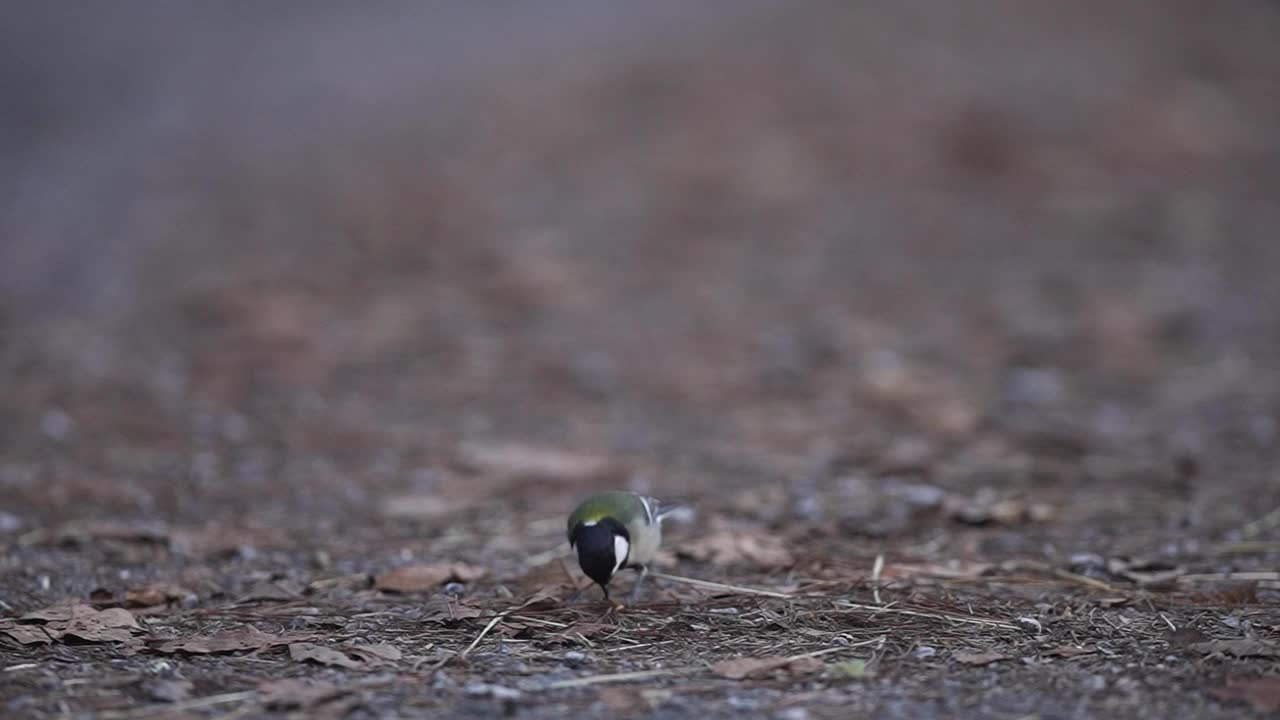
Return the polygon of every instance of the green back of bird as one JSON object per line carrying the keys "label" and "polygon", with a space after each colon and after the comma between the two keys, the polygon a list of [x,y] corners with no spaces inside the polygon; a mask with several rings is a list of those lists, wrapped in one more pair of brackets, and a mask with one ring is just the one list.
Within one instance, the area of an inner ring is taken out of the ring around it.
{"label": "green back of bird", "polygon": [[571,534],[573,529],[578,523],[597,522],[607,517],[611,517],[623,524],[629,526],[636,522],[647,522],[644,503],[638,495],[623,490],[596,494],[586,498],[570,516],[567,525],[567,532]]}

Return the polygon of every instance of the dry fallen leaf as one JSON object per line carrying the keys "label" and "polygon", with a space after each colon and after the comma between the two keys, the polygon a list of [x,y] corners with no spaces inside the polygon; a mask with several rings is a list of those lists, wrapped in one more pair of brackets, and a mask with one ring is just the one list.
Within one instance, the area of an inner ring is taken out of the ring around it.
{"label": "dry fallen leaf", "polygon": [[0,630],[22,644],[45,643],[70,638],[86,642],[111,642],[130,643],[143,631],[131,613],[123,608],[109,608],[100,610],[88,605],[75,604],[54,606],[28,613],[17,620],[0,621]]}
{"label": "dry fallen leaf", "polygon": [[355,660],[339,650],[325,646],[312,643],[293,643],[288,646],[291,659],[300,662],[310,661],[323,665],[342,667],[352,669],[362,668],[366,665],[359,660]]}
{"label": "dry fallen leaf", "polygon": [[1271,676],[1231,681],[1224,687],[1208,689],[1208,693],[1221,700],[1231,701],[1236,700],[1243,701],[1259,712],[1270,713],[1280,710],[1280,676]]}
{"label": "dry fallen leaf", "polygon": [[784,669],[795,676],[822,672],[826,667],[824,662],[817,657],[807,656],[792,658],[777,656],[767,656],[762,658],[743,657],[724,660],[714,663],[711,667],[712,672],[725,678],[738,680],[767,673],[776,670]]}
{"label": "dry fallen leaf", "polygon": [[788,672],[795,676],[820,673],[826,669],[826,663],[818,657],[802,657],[794,660],[785,666]]}
{"label": "dry fallen leaf", "polygon": [[444,595],[436,595],[422,604],[422,621],[445,623],[479,617],[483,614],[479,608],[453,600],[449,597]]}
{"label": "dry fallen leaf", "polygon": [[80,545],[100,541],[162,545],[169,543],[169,531],[162,526],[153,524],[137,524],[106,522],[94,522],[90,523],[70,523],[51,530],[38,530],[23,536],[23,545],[53,543],[68,545]]}
{"label": "dry fallen leaf", "polygon": [[464,504],[458,501],[445,498],[439,494],[431,493],[415,493],[411,494],[389,496],[383,499],[380,504],[381,513],[390,518],[413,519],[427,519],[444,517],[463,509]]}
{"label": "dry fallen leaf", "polygon": [[978,666],[983,666],[997,662],[1010,659],[1010,657],[1001,653],[995,652],[981,652],[977,653],[957,652],[951,656],[954,660],[963,664]]}
{"label": "dry fallen leaf", "polygon": [[762,673],[787,665],[787,658],[779,656],[771,656],[759,658],[743,657],[724,660],[714,663],[711,667],[712,672],[722,677],[737,680],[743,679],[751,675]]}
{"label": "dry fallen leaf", "polygon": [[342,647],[346,652],[361,659],[368,665],[375,665],[387,662],[394,662],[402,659],[402,652],[394,645],[387,643],[372,644],[359,644]]}
{"label": "dry fallen leaf", "polygon": [[415,564],[403,566],[377,578],[375,584],[376,589],[391,592],[408,593],[429,591],[446,582],[453,580],[461,582],[472,582],[485,576],[487,572],[486,568],[456,563]]}
{"label": "dry fallen leaf", "polygon": [[128,590],[125,597],[124,603],[126,607],[137,608],[150,607],[191,601],[196,597],[193,592],[181,586],[169,583],[158,583]]}
{"label": "dry fallen leaf", "polygon": [[725,528],[697,540],[686,543],[677,549],[678,554],[694,560],[725,566],[748,564],[764,569],[790,567],[795,561],[781,538],[771,535]]}
{"label": "dry fallen leaf", "polygon": [[607,457],[559,449],[516,444],[473,444],[460,446],[457,457],[458,463],[465,468],[480,473],[508,478],[514,478],[561,481],[565,482],[586,480],[604,475],[613,468],[613,464]]}
{"label": "dry fallen leaf", "polygon": [[1187,649],[1206,655],[1217,654],[1240,658],[1252,657],[1269,658],[1280,657],[1280,644],[1269,641],[1245,639],[1237,639],[1235,640],[1215,640],[1190,644]]}
{"label": "dry fallen leaf", "polygon": [[577,590],[577,585],[562,558],[555,558],[532,568],[519,580],[518,591],[523,602],[530,604],[544,600],[557,600]]}
{"label": "dry fallen leaf", "polygon": [[190,654],[210,654],[254,650],[308,640],[310,636],[294,634],[276,635],[263,632],[251,626],[244,627],[210,636],[151,640],[146,643],[150,651],[163,654],[185,653]]}
{"label": "dry fallen leaf", "polygon": [[966,561],[953,559],[944,562],[932,563],[891,563],[884,566],[880,577],[885,580],[926,578],[967,579],[980,577],[990,571],[995,565],[988,563]]}
{"label": "dry fallen leaf", "polygon": [[244,603],[253,602],[259,602],[290,601],[299,598],[303,588],[297,583],[289,580],[271,581],[264,580],[256,583],[238,598],[238,602]]}

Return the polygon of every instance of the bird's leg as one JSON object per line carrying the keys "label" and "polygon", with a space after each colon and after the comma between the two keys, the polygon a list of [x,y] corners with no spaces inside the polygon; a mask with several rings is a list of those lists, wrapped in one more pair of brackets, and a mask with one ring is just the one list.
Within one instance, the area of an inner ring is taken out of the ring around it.
{"label": "bird's leg", "polygon": [[624,604],[612,598],[608,590],[607,586],[602,584],[600,586],[604,594],[604,598],[610,607],[610,612],[619,609]]}
{"label": "bird's leg", "polygon": [[647,576],[649,569],[647,565],[637,566],[638,576],[630,595],[630,602],[634,604],[639,601],[643,582]]}

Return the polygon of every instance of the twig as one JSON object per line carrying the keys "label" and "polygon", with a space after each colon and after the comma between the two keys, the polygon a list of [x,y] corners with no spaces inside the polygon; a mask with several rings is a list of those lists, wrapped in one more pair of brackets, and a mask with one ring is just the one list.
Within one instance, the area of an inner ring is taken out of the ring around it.
{"label": "twig", "polygon": [[467,648],[457,655],[459,657],[464,657],[469,654],[496,625],[505,618],[508,613],[504,612],[494,617],[482,630]]}
{"label": "twig", "polygon": [[872,583],[873,597],[874,601],[878,605],[882,604],[880,593],[880,580],[884,565],[884,554],[877,554],[873,564],[871,579]]}
{"label": "twig", "polygon": [[1265,553],[1280,552],[1280,542],[1254,540],[1226,543],[1210,549],[1211,554],[1219,555]]}
{"label": "twig", "polygon": [[1247,540],[1254,538],[1266,530],[1273,528],[1280,525],[1280,508],[1277,508],[1259,519],[1246,524],[1241,531],[1241,536]]}
{"label": "twig", "polygon": [[1124,591],[1100,580],[1068,571],[1060,568],[1054,568],[1052,572],[1055,577],[1111,593],[1119,593],[1123,594]]}
{"label": "twig", "polygon": [[874,614],[886,613],[945,620],[954,622],[965,623],[1011,630],[1020,630],[1018,626],[1005,622],[948,613],[933,613],[889,606],[877,606],[845,602],[836,603],[840,607],[867,612]]}
{"label": "twig", "polygon": [[785,599],[795,599],[795,595],[734,585],[725,584],[661,573],[651,572],[649,576],[712,590]]}
{"label": "twig", "polygon": [[173,716],[187,710],[209,707],[253,699],[259,695],[258,690],[250,690],[207,696],[174,703],[160,703],[140,708],[115,712],[107,711],[98,716],[104,720],[129,720],[159,714]]}
{"label": "twig", "polygon": [[1225,581],[1280,581],[1280,572],[1233,572],[1229,573],[1189,574],[1178,577],[1176,582],[1183,583]]}
{"label": "twig", "polygon": [[559,681],[547,685],[544,689],[551,690],[593,685],[602,683],[621,682],[667,676],[689,674],[701,671],[703,667],[683,667],[678,668],[647,670],[590,676]]}

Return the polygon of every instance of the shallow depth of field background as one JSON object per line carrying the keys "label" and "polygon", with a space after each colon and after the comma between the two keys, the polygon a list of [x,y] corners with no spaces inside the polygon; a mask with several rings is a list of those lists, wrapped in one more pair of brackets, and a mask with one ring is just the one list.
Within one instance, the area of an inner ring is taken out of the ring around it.
{"label": "shallow depth of field background", "polygon": [[[0,26],[0,534],[15,554],[0,575],[4,603],[23,610],[120,581],[119,568],[29,543],[71,523],[201,529],[214,545],[285,549],[247,562],[285,564],[328,542],[326,558],[349,571],[395,564],[403,552],[461,557],[503,573],[558,541],[560,517],[584,491],[621,485],[686,498],[703,512],[688,538],[719,522],[746,522],[803,550],[928,546],[971,558],[1169,557],[1274,529],[1250,524],[1280,504],[1275,468],[1280,443],[1280,6],[1272,2],[856,2],[555,0],[543,3],[5,3]],[[684,569],[734,581],[732,568]],[[139,577],[161,566],[123,561]]]}

